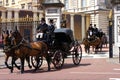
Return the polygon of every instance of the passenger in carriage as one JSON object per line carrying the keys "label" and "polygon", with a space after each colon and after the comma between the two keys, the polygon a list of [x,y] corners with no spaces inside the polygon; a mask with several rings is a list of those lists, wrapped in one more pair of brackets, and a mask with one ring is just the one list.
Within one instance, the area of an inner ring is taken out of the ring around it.
{"label": "passenger in carriage", "polygon": [[38,41],[40,40],[41,41],[45,41],[46,43],[47,37],[48,25],[47,26],[45,18],[41,18],[41,21],[36,30],[37,32],[37,33],[36,37]]}
{"label": "passenger in carriage", "polygon": [[98,37],[101,38],[102,37],[104,33],[103,32],[101,28],[98,32]]}
{"label": "passenger in carriage", "polygon": [[94,29],[91,23],[88,29],[88,31],[92,31],[92,33]]}
{"label": "passenger in carriage", "polygon": [[53,19],[51,19],[49,20],[48,31],[48,38],[47,36],[48,40],[48,42],[51,46],[54,36],[54,32],[55,28],[54,24]]}
{"label": "passenger in carriage", "polygon": [[98,27],[97,29],[96,24],[94,24],[94,25],[93,33],[96,37],[98,33]]}
{"label": "passenger in carriage", "polygon": [[95,40],[97,32],[99,32],[96,30],[98,30],[95,24],[93,29],[92,25],[91,23],[88,29],[88,40],[90,41]]}
{"label": "passenger in carriage", "polygon": [[93,36],[93,30],[94,30],[92,26],[92,25],[91,23],[87,31],[88,35],[88,39],[89,38]]}

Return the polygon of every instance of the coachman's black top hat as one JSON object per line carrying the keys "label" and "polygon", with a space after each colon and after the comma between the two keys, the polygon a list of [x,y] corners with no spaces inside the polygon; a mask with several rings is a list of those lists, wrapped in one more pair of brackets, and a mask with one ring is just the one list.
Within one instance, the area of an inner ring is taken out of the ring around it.
{"label": "coachman's black top hat", "polygon": [[45,21],[45,18],[41,18],[41,21]]}
{"label": "coachman's black top hat", "polygon": [[53,23],[53,19],[49,19],[51,20],[48,22]]}

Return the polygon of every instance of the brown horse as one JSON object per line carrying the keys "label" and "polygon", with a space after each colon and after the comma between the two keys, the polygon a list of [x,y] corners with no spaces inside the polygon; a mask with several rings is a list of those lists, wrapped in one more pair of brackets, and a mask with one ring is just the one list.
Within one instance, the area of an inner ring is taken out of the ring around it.
{"label": "brown horse", "polygon": [[102,46],[105,47],[107,47],[108,42],[107,37],[104,33],[101,39],[102,41]]}
{"label": "brown horse", "polygon": [[90,46],[94,47],[93,48],[94,51],[94,48],[96,53],[100,47],[100,52],[102,49],[101,43],[102,43],[100,38],[96,37],[95,36],[94,40],[89,40],[88,38],[84,38],[82,43],[85,45],[85,50],[87,53],[87,50],[89,54],[90,50]]}
{"label": "brown horse", "polygon": [[[21,62],[21,73],[25,72],[24,71],[24,60],[26,56],[35,56],[39,58],[40,56],[41,58],[41,56],[46,58],[48,65],[48,71],[50,71],[50,65],[51,57],[49,56],[47,44],[41,41],[28,43],[23,39],[20,33],[16,30],[15,32],[12,32],[11,37],[13,38],[12,41],[13,39],[12,44],[13,42],[14,46],[13,48],[15,49],[15,52],[16,56],[20,58]],[[39,61],[39,60],[37,60],[37,65],[38,67]],[[35,69],[36,70],[39,68],[37,67]]]}
{"label": "brown horse", "polygon": [[[13,70],[13,65],[14,63],[15,65],[19,70],[20,68],[20,66],[16,66],[18,65],[14,62],[19,58],[16,56],[15,55],[15,50],[13,49],[11,50],[12,45],[11,44],[11,38],[9,33],[8,30],[4,31],[3,30],[2,38],[4,46],[3,48],[5,53],[5,63],[6,67],[10,69],[12,74]],[[7,62],[8,62],[9,57],[13,57],[12,58],[11,64],[12,66],[9,66]],[[26,57],[26,60],[28,63],[29,68],[32,68],[32,66],[31,66],[29,61],[29,57]]]}

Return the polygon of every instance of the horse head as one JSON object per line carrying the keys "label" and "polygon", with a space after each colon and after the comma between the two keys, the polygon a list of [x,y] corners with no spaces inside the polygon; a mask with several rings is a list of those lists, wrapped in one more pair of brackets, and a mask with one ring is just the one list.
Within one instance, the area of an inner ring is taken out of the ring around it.
{"label": "horse head", "polygon": [[17,30],[16,30],[12,32],[11,32],[10,36],[11,34],[13,44],[15,45],[19,44],[22,40],[22,37],[19,31]]}
{"label": "horse head", "polygon": [[6,31],[3,31],[2,35],[2,39],[4,47],[3,48],[5,52],[8,52],[10,49],[12,45],[12,39],[8,30],[4,30]]}

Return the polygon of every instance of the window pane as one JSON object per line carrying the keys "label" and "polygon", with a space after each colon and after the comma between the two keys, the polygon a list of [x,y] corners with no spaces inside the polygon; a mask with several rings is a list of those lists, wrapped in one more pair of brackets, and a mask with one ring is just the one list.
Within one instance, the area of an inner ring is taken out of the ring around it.
{"label": "window pane", "polygon": [[86,7],[86,2],[87,4],[86,0],[82,0],[82,5],[81,3],[82,7]]}

